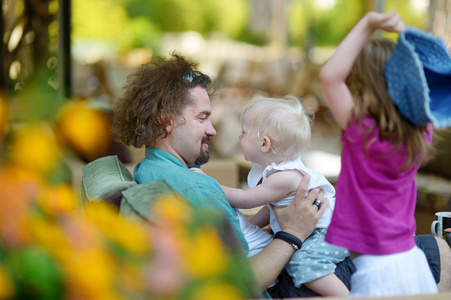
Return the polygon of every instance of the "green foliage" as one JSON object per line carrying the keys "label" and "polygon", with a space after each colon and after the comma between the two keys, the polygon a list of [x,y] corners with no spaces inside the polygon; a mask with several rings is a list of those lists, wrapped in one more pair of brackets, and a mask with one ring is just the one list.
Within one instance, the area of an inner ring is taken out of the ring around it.
{"label": "green foliage", "polygon": [[384,10],[387,12],[394,8],[396,8],[398,12],[403,18],[406,25],[410,25],[425,30],[427,29],[428,23],[427,25],[428,20],[427,9],[420,10],[421,7],[414,6],[415,1],[395,0],[387,0]]}
{"label": "green foliage", "polygon": [[166,31],[173,32],[190,30],[199,32],[205,35],[215,31],[219,31],[231,37],[236,37],[245,26],[248,19],[249,8],[246,0],[231,0],[227,1],[217,0],[198,0],[194,1],[178,0],[156,0],[152,1],[142,0],[124,0],[124,4],[130,18],[142,17],[146,18],[162,31]]}
{"label": "green foliage", "polygon": [[72,39],[76,40],[85,39],[94,39],[112,41],[116,40],[122,35],[126,34],[129,24],[129,19],[126,11],[121,2],[117,0],[72,0]]}
{"label": "green foliage", "polygon": [[104,42],[114,46],[119,49],[126,49],[130,48],[129,36],[130,20],[124,7],[121,0],[72,0],[72,32],[71,37],[74,42],[85,41],[93,41]]}
{"label": "green foliage", "polygon": [[[250,16],[250,5],[248,0],[151,0],[72,0],[73,32],[72,36],[75,41],[94,39],[112,43],[124,51],[138,47],[149,47],[153,49],[154,53],[158,52],[158,45],[162,32],[169,32],[196,31],[205,36],[215,32],[219,32],[230,38],[255,44],[262,45],[266,42],[266,37],[251,32],[248,27]],[[324,46],[336,46],[367,11],[374,9],[371,5],[372,1],[362,0],[337,0],[333,1],[311,0],[292,0],[286,2],[286,14],[289,42],[291,46],[301,47]],[[385,0],[383,10],[388,11],[395,6],[407,25],[413,25],[426,30],[427,22],[427,9],[418,10],[414,5],[414,1],[398,0]]]}
{"label": "green foliage", "polygon": [[147,18],[143,17],[137,17],[130,20],[130,30],[127,35],[128,39],[128,44],[133,48],[138,48],[145,47],[153,49],[155,53],[158,48],[158,40],[161,35],[161,31],[154,23],[150,22]]}
{"label": "green foliage", "polygon": [[13,272],[13,279],[17,288],[17,292],[16,299],[63,299],[63,277],[56,262],[46,253],[40,248],[36,247],[17,251],[10,256],[6,263]]}
{"label": "green foliage", "polygon": [[[287,13],[290,42],[292,46],[310,47],[315,46],[336,46],[346,35],[363,15],[370,10],[374,10],[374,8],[369,6],[370,1],[358,0],[346,0],[327,1],[313,0],[299,1],[291,1],[287,6]],[[413,1],[399,0],[385,0],[383,8],[384,12],[389,12],[392,8],[396,8],[399,13],[404,19],[405,25],[412,25],[425,30],[427,26],[427,10],[423,9],[419,9],[415,6]],[[331,6],[325,6],[326,1]]]}
{"label": "green foliage", "polygon": [[[419,10],[414,4],[415,1],[395,0],[387,0],[383,11],[388,12],[395,7],[399,14],[403,17],[404,23],[408,26],[414,26],[423,30],[427,30],[428,23],[427,9],[423,10]],[[397,39],[397,34],[393,33],[384,33],[385,37],[391,38],[395,40]]]}
{"label": "green foliage", "polygon": [[56,112],[59,104],[63,101],[63,98],[58,96],[57,86],[59,84],[56,78],[56,70],[45,67],[39,67],[34,76],[27,81],[19,91],[15,91],[12,103],[12,107],[15,114],[16,121],[23,121],[40,122],[52,119]]}
{"label": "green foliage", "polygon": [[320,1],[312,0],[306,1],[292,1],[287,8],[288,23],[291,45],[304,47],[321,46],[328,46],[337,45],[367,10],[367,1],[355,0],[338,0],[330,6],[322,6],[317,3]]}
{"label": "green foliage", "polygon": [[218,0],[151,0],[72,0],[72,26],[73,30],[72,37],[74,41],[93,40],[114,44],[121,52],[138,47],[149,47],[158,53],[158,42],[162,32],[196,31],[205,36],[213,32],[220,32],[231,38],[238,38],[247,25],[249,10],[247,0],[230,0],[226,1]]}

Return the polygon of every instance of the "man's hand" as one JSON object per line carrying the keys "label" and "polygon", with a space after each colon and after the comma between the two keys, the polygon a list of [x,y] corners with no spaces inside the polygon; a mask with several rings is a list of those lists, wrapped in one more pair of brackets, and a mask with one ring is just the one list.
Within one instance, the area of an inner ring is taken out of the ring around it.
{"label": "man's hand", "polygon": [[[328,200],[324,197],[324,193],[318,187],[309,191],[307,196],[305,196],[310,178],[308,175],[305,175],[302,180],[297,191],[295,198],[289,206],[285,207],[278,207],[272,206],[273,209],[282,230],[294,235],[304,241],[313,231],[318,221],[324,212],[328,204]],[[316,200],[322,201],[320,208],[312,203]]]}
{"label": "man's hand", "polygon": [[[305,198],[310,177],[305,175],[300,184],[294,200],[289,206],[283,208],[272,206],[282,230],[294,235],[303,241],[312,233],[319,219],[328,205],[328,201],[324,197],[324,193],[318,189],[312,189]],[[264,290],[276,279],[295,251],[293,247],[284,241],[275,238],[263,251],[250,259],[250,262],[260,288]],[[322,201],[320,208],[312,203],[316,200]]]}

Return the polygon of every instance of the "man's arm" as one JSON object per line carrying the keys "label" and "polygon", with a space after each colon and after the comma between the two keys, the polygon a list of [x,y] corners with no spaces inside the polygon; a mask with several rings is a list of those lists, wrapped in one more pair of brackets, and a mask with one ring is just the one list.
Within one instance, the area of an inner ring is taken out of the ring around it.
{"label": "man's arm", "polygon": [[450,245],[446,244],[448,243],[441,238],[435,237],[437,244],[439,252],[440,260],[440,281],[438,284],[438,288],[439,292],[451,291],[451,252]]}
{"label": "man's arm", "polygon": [[[295,199],[289,206],[281,208],[279,207],[272,207],[277,217],[282,230],[293,235],[303,241],[312,233],[319,219],[322,215],[327,206],[328,202],[324,197],[324,193],[317,188],[310,191],[306,198],[305,196],[310,178],[307,174],[302,180],[297,191]],[[254,257],[250,258],[250,262],[260,289],[263,291],[276,279],[295,251],[292,245],[279,239],[274,239],[264,250]],[[320,209],[312,203],[317,199],[323,202]]]}

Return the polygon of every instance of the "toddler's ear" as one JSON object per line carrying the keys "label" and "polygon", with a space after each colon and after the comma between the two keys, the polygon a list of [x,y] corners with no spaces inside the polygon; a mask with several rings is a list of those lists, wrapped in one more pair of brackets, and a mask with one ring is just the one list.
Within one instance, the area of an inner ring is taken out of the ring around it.
{"label": "toddler's ear", "polygon": [[265,153],[271,150],[271,140],[268,136],[264,136],[262,140],[261,151]]}

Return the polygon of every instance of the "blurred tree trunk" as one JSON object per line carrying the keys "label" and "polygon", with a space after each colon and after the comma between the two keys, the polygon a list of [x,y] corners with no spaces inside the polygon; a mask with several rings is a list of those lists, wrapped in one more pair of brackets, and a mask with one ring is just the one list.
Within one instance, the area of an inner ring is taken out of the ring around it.
{"label": "blurred tree trunk", "polygon": [[430,0],[429,15],[429,26],[428,30],[433,32],[436,35],[441,36],[449,43],[451,43],[451,1],[445,0]]}
{"label": "blurred tree trunk", "polygon": [[50,56],[55,54],[57,50],[57,30],[49,30],[51,25],[56,19],[56,13],[50,10],[51,4],[57,5],[58,0],[10,0],[2,3],[2,22],[4,38],[3,41],[4,61],[2,77],[7,77],[2,80],[5,90],[16,90],[41,67],[46,65]]}
{"label": "blurred tree trunk", "polygon": [[[0,44],[0,94],[2,91],[3,93],[6,86],[7,78],[6,65],[5,67],[6,48],[5,44],[4,42]],[[3,37],[5,36],[3,9],[0,15],[0,36]]]}

